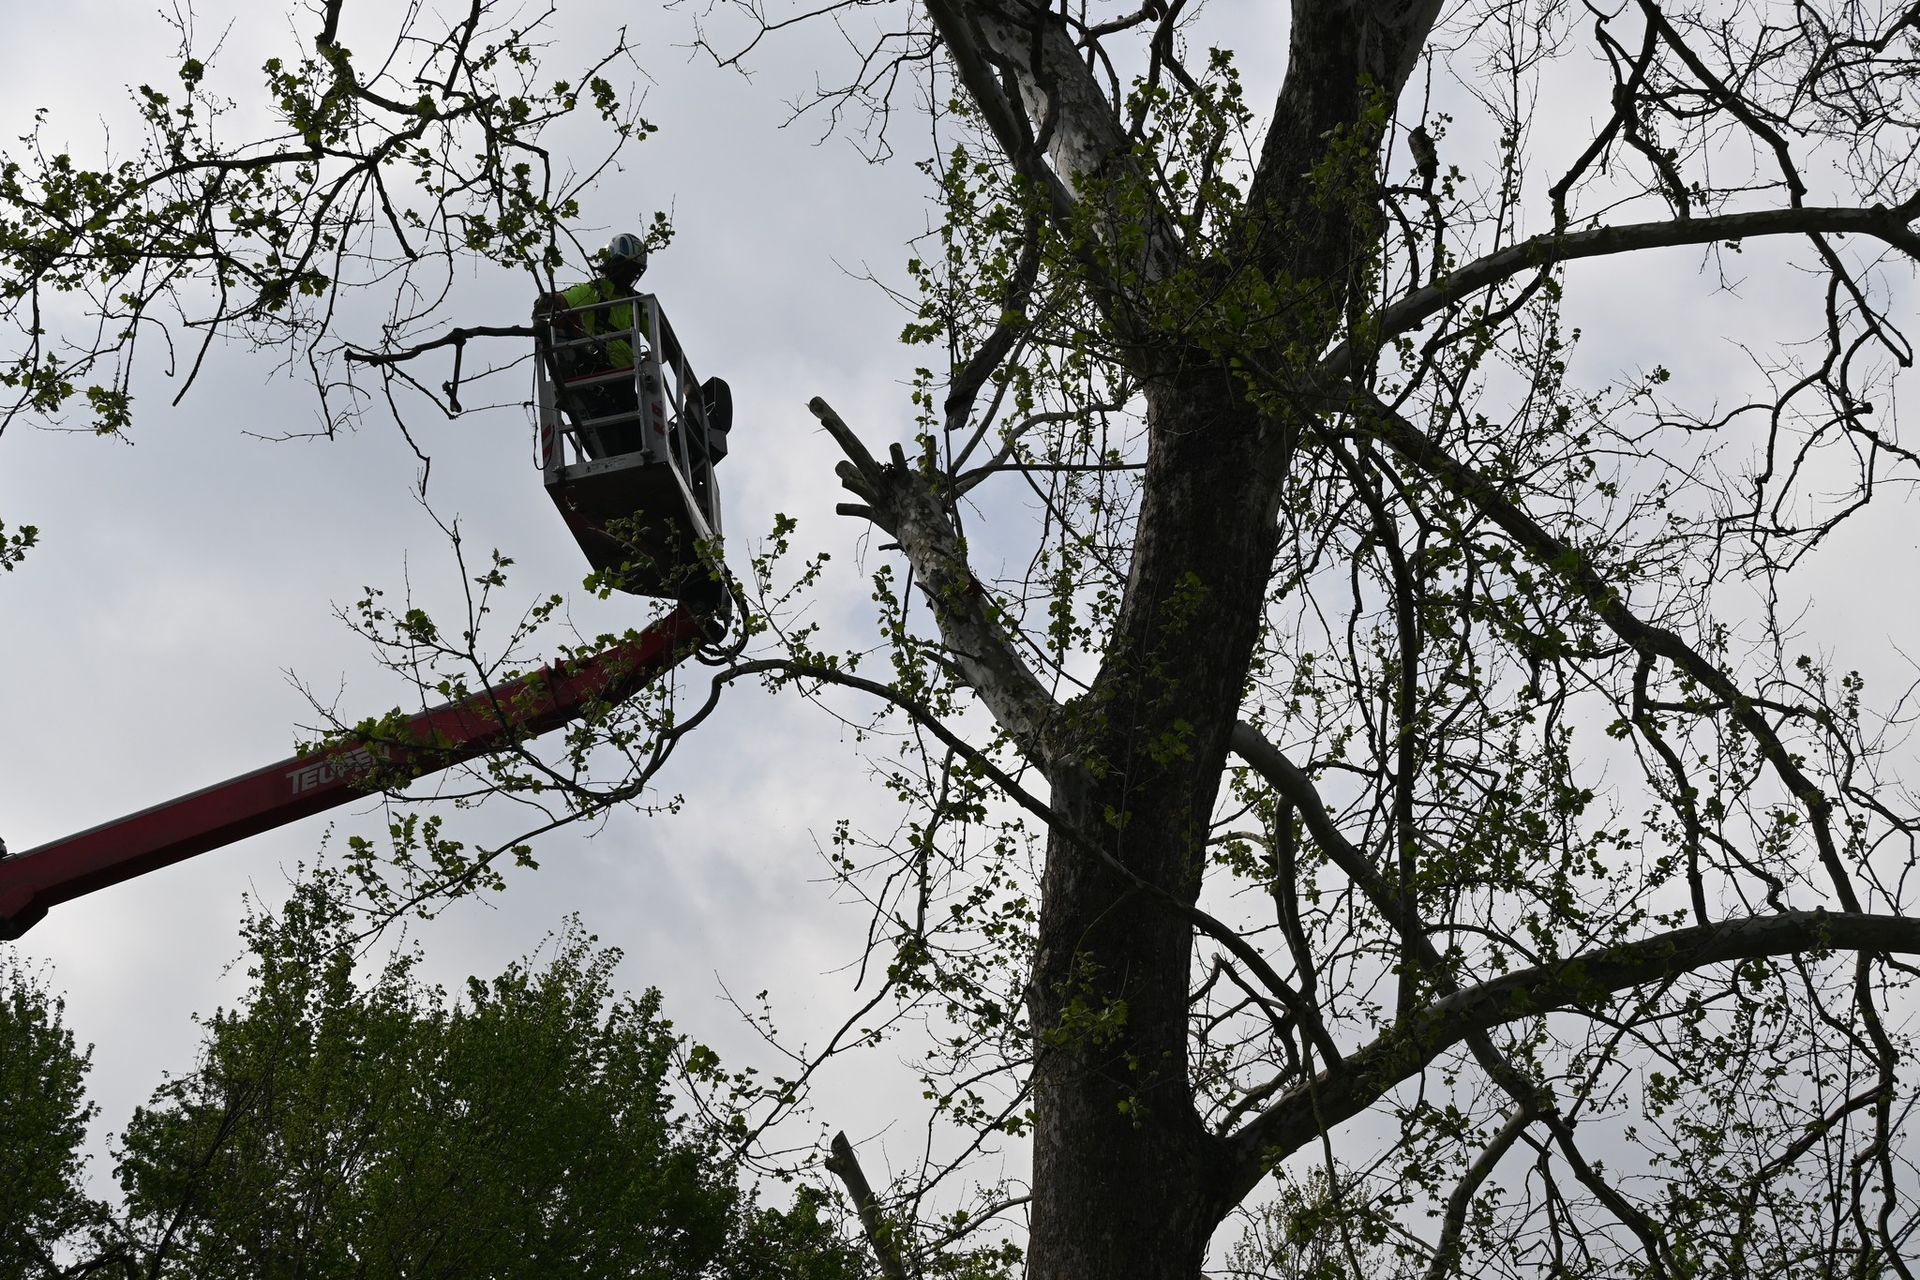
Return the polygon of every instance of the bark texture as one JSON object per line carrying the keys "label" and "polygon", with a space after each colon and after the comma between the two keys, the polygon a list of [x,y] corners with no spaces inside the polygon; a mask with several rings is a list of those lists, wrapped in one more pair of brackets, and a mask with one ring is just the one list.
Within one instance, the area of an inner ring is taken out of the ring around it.
{"label": "bark texture", "polygon": [[1076,708],[1080,749],[1051,774],[1055,804],[1073,824],[1052,837],[1043,883],[1039,955],[1029,1003],[1039,1036],[1031,1275],[1193,1275],[1225,1206],[1211,1190],[1219,1179],[1217,1152],[1193,1109],[1187,1054],[1192,925],[1137,881],[1191,906],[1201,887],[1207,829],[1230,727],[1207,709],[1235,706],[1256,633],[1257,608],[1273,546],[1271,459],[1263,456],[1263,433],[1222,375],[1169,380],[1148,392],[1154,428],[1148,504],[1135,554],[1127,617],[1093,694]]}

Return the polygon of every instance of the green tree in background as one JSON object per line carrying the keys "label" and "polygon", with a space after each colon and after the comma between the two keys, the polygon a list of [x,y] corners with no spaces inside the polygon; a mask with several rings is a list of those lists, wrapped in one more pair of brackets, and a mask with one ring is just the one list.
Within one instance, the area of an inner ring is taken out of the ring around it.
{"label": "green tree in background", "polygon": [[12,1277],[52,1266],[53,1251],[96,1220],[97,1210],[79,1190],[80,1148],[94,1110],[85,1100],[84,1083],[90,1055],[76,1046],[72,1033],[62,1025],[63,1006],[9,956],[0,952],[0,1276]]}
{"label": "green tree in background", "polygon": [[7,1058],[5,1151],[28,1174],[18,1237],[0,1236],[7,1275],[56,1275],[62,1249],[96,1274],[264,1280],[298,1277],[600,1277],[848,1280],[862,1274],[859,1253],[817,1214],[821,1198],[806,1192],[789,1212],[763,1208],[738,1183],[717,1129],[675,1114],[671,1087],[682,1042],[661,1015],[658,991],[623,998],[611,984],[618,951],[598,949],[576,920],[553,938],[544,957],[514,964],[488,983],[473,978],[459,1000],[417,979],[418,952],[398,950],[365,977],[356,973],[352,923],[318,880],[303,885],[278,916],[256,915],[248,925],[250,991],[240,1005],[209,1017],[197,1067],[162,1084],[119,1140],[120,1210],[91,1205],[78,1189],[84,1059],[38,989],[15,982],[7,1005],[10,1047],[23,1027],[32,1052]]}

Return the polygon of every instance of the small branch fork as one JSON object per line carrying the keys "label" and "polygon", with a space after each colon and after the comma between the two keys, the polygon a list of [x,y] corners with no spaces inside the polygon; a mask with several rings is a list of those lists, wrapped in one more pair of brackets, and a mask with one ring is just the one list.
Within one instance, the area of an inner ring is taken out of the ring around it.
{"label": "small branch fork", "polygon": [[[397,377],[423,391],[427,388],[419,379],[403,371],[401,367],[430,352],[449,346],[453,347],[454,354],[451,374],[439,387],[445,398],[442,407],[449,417],[458,416],[463,410],[460,400],[465,349],[468,342],[477,338],[534,338],[538,333],[533,327],[525,325],[483,326],[454,327],[435,339],[392,350],[371,351],[348,347],[343,352],[346,362],[378,369],[390,380]],[[405,433],[405,423],[396,406],[395,415]],[[484,378],[492,369],[483,369],[478,376]],[[427,461],[416,444],[415,453]]]}
{"label": "small branch fork", "polygon": [[394,350],[373,351],[354,348],[345,351],[344,357],[348,362],[375,367],[393,366],[408,362],[431,351],[451,345],[462,349],[467,341],[482,337],[533,338],[537,331],[529,325],[489,326],[483,325],[451,328],[437,338]]}

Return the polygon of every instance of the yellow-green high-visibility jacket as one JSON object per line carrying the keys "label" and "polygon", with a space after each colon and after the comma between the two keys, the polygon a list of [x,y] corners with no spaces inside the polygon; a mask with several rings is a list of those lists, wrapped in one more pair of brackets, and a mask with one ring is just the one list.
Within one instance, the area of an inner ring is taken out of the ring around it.
{"label": "yellow-green high-visibility jacket", "polygon": [[[582,330],[588,336],[632,330],[634,323],[633,297],[620,292],[612,282],[603,278],[597,278],[568,289],[562,294],[566,308],[576,308],[599,302],[614,304],[581,313]],[[635,361],[631,342],[624,339],[612,339],[603,347],[606,369],[630,368]]]}

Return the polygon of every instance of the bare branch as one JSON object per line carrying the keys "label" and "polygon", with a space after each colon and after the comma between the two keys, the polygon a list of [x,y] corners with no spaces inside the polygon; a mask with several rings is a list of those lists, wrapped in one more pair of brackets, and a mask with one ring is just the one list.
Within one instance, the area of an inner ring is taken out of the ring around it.
{"label": "bare branch", "polygon": [[[1702,245],[1781,235],[1859,234],[1876,238],[1920,260],[1920,237],[1910,227],[1920,208],[1920,196],[1894,208],[1814,207],[1768,210],[1680,220],[1651,222],[1539,235],[1484,256],[1385,307],[1366,323],[1369,347],[1415,329],[1426,320],[1483,289],[1530,271],[1545,271],[1562,262],[1685,245]],[[1330,378],[1345,378],[1355,371],[1360,352],[1350,340],[1342,342],[1319,363],[1320,374]]]}
{"label": "bare branch", "polygon": [[1249,1189],[1275,1161],[1357,1114],[1471,1034],[1558,1010],[1603,1004],[1619,993],[1718,965],[1805,952],[1920,953],[1920,919],[1886,915],[1803,911],[1720,921],[1659,934],[1634,942],[1585,952],[1556,963],[1519,970],[1443,998],[1399,1022],[1389,1032],[1286,1095],[1229,1139],[1238,1156],[1236,1182]]}
{"label": "bare branch", "polygon": [[825,1162],[826,1169],[841,1180],[856,1208],[868,1241],[883,1274],[891,1280],[907,1280],[908,1274],[893,1233],[887,1223],[878,1201],[859,1163],[853,1148],[844,1131],[839,1131],[833,1137],[830,1153]]}

